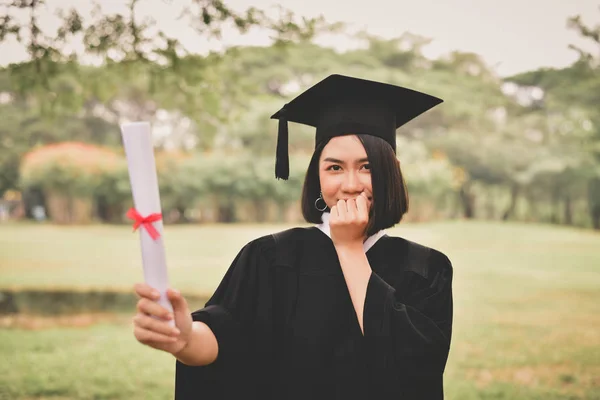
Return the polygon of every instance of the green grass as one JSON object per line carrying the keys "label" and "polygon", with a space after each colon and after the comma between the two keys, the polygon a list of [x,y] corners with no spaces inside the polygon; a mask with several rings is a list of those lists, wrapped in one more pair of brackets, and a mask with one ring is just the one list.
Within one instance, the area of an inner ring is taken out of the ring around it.
{"label": "green grass", "polygon": [[[130,290],[135,282],[144,281],[138,232],[132,233],[128,226],[63,227],[50,225],[17,225],[0,226],[0,287],[23,288],[58,288]],[[265,235],[281,227],[257,226],[238,227],[237,226],[168,226],[165,232],[165,244],[171,285],[182,290],[205,293],[212,291],[237,253],[246,242],[261,235]]]}
{"label": "green grass", "polygon": [[97,325],[90,328],[67,328],[38,331],[0,330],[0,351],[3,361],[0,365],[0,399],[136,399],[167,399],[173,397],[174,365],[172,356],[164,352],[151,351],[136,342],[129,327],[122,324],[110,325]]}
{"label": "green grass", "polygon": [[[452,349],[445,376],[446,398],[459,400],[482,399],[600,399],[600,233],[553,226],[484,222],[446,222],[420,225],[401,225],[389,232],[444,251],[452,260],[455,272],[454,285],[455,317]],[[67,328],[32,331],[17,329],[0,329],[0,398],[33,399],[163,399],[172,397],[174,365],[170,356],[136,344],[128,322],[96,325],[88,328]],[[128,227],[100,226],[80,227],[18,225],[0,225],[0,287],[31,288],[104,288],[130,290],[133,283],[143,279],[138,238]],[[285,228],[281,226],[246,225],[242,226],[168,226],[165,233],[170,278],[173,285],[187,292],[204,293],[212,291],[242,245],[252,238]]]}

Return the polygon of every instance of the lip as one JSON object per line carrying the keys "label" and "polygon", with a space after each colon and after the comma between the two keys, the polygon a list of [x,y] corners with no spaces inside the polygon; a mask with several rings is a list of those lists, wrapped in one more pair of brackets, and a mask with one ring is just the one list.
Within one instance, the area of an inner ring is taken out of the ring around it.
{"label": "lip", "polygon": [[[347,198],[339,199],[337,200],[341,200],[345,201],[353,199],[354,200],[358,198],[358,196],[353,198]],[[371,201],[372,201],[372,197],[368,197],[368,200]]]}

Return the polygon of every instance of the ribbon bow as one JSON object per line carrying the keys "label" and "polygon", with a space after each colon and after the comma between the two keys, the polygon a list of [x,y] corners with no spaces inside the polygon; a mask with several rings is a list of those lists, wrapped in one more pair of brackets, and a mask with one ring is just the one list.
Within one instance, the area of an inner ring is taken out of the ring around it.
{"label": "ribbon bow", "polygon": [[134,220],[133,229],[135,232],[141,224],[145,228],[153,240],[156,240],[160,235],[152,223],[157,221],[161,219],[162,215],[159,213],[154,213],[144,217],[134,208],[130,208],[127,213],[126,216],[130,219]]}

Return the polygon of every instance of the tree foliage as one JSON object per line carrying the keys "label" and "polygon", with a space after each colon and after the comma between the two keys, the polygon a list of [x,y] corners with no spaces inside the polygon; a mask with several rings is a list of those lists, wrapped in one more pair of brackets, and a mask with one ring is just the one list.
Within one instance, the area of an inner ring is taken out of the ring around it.
{"label": "tree foliage", "polygon": [[[30,184],[25,177],[19,178],[18,167],[25,152],[52,143],[79,141],[121,149],[118,123],[135,120],[148,120],[154,125],[163,206],[187,219],[189,208],[215,209],[220,221],[235,221],[240,210],[250,207],[256,220],[270,219],[266,210],[280,205],[280,215],[299,198],[303,174],[314,145],[313,129],[290,123],[290,141],[292,177],[286,184],[273,178],[277,123],[269,117],[294,96],[333,72],[393,83],[430,93],[446,101],[398,130],[398,154],[413,197],[414,220],[450,216],[474,218],[486,215],[507,219],[527,219],[595,226],[600,217],[597,182],[600,159],[600,116],[597,109],[600,90],[599,56],[576,48],[582,58],[567,69],[541,69],[502,80],[476,53],[454,52],[431,61],[422,52],[430,39],[407,32],[394,39],[382,39],[363,33],[357,36],[365,46],[340,53],[312,42],[317,33],[341,28],[320,19],[302,19],[281,8],[275,17],[266,10],[235,11],[219,0],[195,0],[181,12],[181,23],[192,27],[200,39],[217,38],[231,26],[243,32],[259,27],[273,33],[273,45],[261,47],[239,46],[202,54],[191,54],[184,49],[182,43],[163,32],[158,22],[138,16],[146,0],[130,0],[122,13],[106,13],[99,4],[90,15],[82,15],[77,9],[61,10],[59,27],[54,31],[41,31],[39,14],[51,4],[51,0],[5,0],[6,16],[0,18],[0,42],[14,37],[26,47],[30,59],[0,69],[0,193],[8,189],[22,189]],[[96,184],[95,199],[101,219],[118,220],[129,199],[127,170],[122,165]],[[577,16],[568,22],[584,37],[598,43],[598,28],[586,27]],[[72,41],[83,43],[82,52],[69,51]]]}

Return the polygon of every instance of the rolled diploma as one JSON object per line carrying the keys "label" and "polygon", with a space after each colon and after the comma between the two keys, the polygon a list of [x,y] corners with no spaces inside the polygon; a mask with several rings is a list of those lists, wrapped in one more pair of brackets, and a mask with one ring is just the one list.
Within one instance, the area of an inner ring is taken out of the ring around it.
{"label": "rolled diploma", "polygon": [[[121,125],[122,136],[127,160],[134,205],[137,211],[144,217],[154,213],[161,213],[161,209],[157,176],[150,124],[146,122],[135,122]],[[163,226],[162,219],[152,223],[160,235],[155,241],[141,224],[138,228],[142,253],[144,277],[146,283],[160,292],[159,304],[172,312],[172,306],[166,295],[166,291],[169,286],[163,237]]]}

